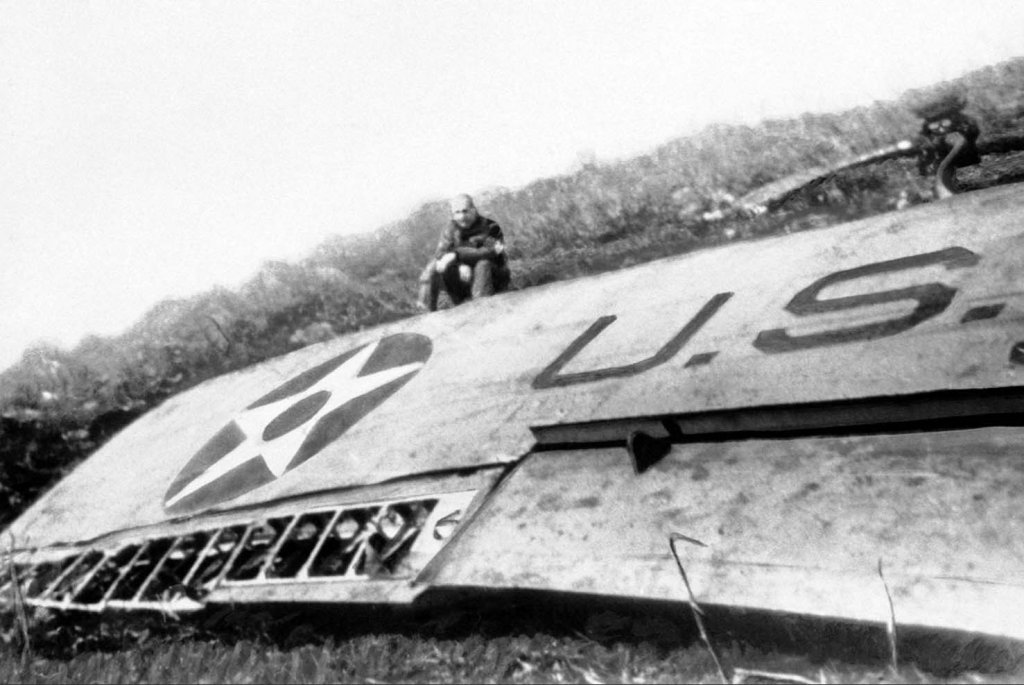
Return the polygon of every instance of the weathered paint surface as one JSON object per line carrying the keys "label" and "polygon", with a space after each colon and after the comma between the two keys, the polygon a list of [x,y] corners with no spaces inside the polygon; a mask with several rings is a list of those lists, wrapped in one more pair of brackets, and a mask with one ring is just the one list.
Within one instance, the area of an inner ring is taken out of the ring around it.
{"label": "weathered paint surface", "polygon": [[890,613],[878,566],[880,560],[899,623],[965,629],[1024,639],[1024,428],[987,428],[938,433],[765,440],[677,445],[664,460],[642,475],[635,476],[624,448],[538,453],[524,461],[480,511],[470,527],[435,561],[425,580],[436,585],[550,589],[685,601],[687,594],[669,547],[669,534],[680,533],[704,544],[676,543],[697,601],[886,623]]}
{"label": "weathered paint surface", "polygon": [[[419,474],[515,462],[536,443],[531,428],[731,409],[1024,385],[1024,367],[1012,353],[1024,336],[1024,229],[1019,186],[1007,186],[831,229],[707,250],[596,277],[508,294],[344,337],[209,382],[165,402],[121,433],[17,520],[10,530],[21,545],[39,546],[91,538],[125,528],[169,524],[179,518],[358,488]],[[181,488],[191,483],[216,490],[187,501]]]}

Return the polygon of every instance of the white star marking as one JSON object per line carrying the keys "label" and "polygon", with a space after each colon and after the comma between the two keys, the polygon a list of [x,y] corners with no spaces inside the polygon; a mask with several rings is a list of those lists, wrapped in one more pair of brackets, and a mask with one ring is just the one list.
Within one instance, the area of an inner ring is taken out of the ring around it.
{"label": "white star marking", "polygon": [[[244,441],[202,473],[166,502],[164,506],[171,507],[186,497],[250,460],[262,458],[268,470],[276,477],[281,477],[318,418],[351,400],[376,389],[423,366],[425,362],[416,362],[395,367],[361,377],[357,375],[380,343],[376,343],[368,346],[304,392],[302,396],[294,395],[257,408],[241,412],[233,418],[247,437]],[[264,441],[261,437],[267,424],[286,409],[302,399],[324,390],[331,393],[325,405],[313,416],[297,428],[271,441]]]}

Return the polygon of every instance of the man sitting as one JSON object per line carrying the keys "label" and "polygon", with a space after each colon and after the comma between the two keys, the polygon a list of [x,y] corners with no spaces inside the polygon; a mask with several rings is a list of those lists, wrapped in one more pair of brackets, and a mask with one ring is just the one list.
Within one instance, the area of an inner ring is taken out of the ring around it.
{"label": "man sitting", "polygon": [[463,194],[455,197],[449,202],[451,219],[443,230],[434,256],[420,277],[418,307],[436,312],[440,289],[443,284],[453,304],[457,306],[468,299],[489,296],[509,289],[510,274],[505,253],[503,234],[499,224],[478,214],[471,196]]}

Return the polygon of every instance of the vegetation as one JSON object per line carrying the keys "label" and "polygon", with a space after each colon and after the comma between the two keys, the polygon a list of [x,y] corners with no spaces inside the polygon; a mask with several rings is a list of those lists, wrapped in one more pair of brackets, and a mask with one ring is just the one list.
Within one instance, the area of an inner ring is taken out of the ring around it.
{"label": "vegetation", "polygon": [[[727,242],[810,229],[930,200],[929,180],[919,177],[913,160],[897,160],[840,174],[774,213],[753,218],[721,218],[715,213],[752,189],[808,167],[822,166],[913,135],[919,124],[912,113],[913,106],[949,89],[965,94],[969,108],[987,134],[1024,129],[1024,58],[974,72],[954,82],[908,93],[895,102],[882,102],[836,114],[811,114],[749,126],[718,124],[629,160],[584,164],[566,175],[538,180],[521,189],[493,189],[476,195],[482,212],[499,220],[509,237],[515,289],[617,268]],[[427,202],[410,215],[369,234],[338,237],[323,243],[300,263],[270,262],[237,292],[219,288],[190,299],[162,301],[121,337],[87,336],[71,351],[41,344],[26,351],[21,361],[0,375],[0,528],[12,520],[45,490],[128,422],[172,395],[215,376],[348,332],[413,315],[416,280],[447,217],[444,202]],[[0,681],[211,680],[267,679],[293,681],[354,680],[572,680],[705,679],[714,677],[710,664],[684,654],[698,649],[692,638],[676,644],[677,652],[647,652],[648,647],[592,644],[587,636],[557,648],[562,656],[547,658],[547,647],[515,635],[452,644],[430,638],[407,644],[402,636],[361,635],[338,642],[290,647],[278,637],[247,636],[225,644],[203,633],[186,645],[148,631],[150,642],[124,655],[103,653],[118,646],[76,642],[50,654],[37,651],[27,663],[15,659],[13,630],[6,631],[8,646],[0,645]],[[448,670],[400,670],[378,655],[406,656],[421,664],[446,662]],[[37,644],[54,646],[72,634],[63,628],[53,635],[39,634]],[[984,186],[984,168],[966,181]],[[381,666],[356,665],[358,653]],[[240,663],[247,669],[244,677],[231,675]],[[166,670],[173,661],[185,670]]]}
{"label": "vegetation", "polygon": [[[94,616],[40,617],[33,625],[34,651],[20,652],[16,643],[0,644],[0,683],[227,682],[323,683],[328,682],[506,682],[511,683],[722,682],[713,657],[698,638],[685,606],[673,610],[560,602],[511,602],[479,608],[457,607],[428,617],[375,610],[325,614],[218,608],[184,622],[170,622],[164,617],[135,615],[121,620],[104,620]],[[753,635],[746,626],[765,624],[744,615],[724,615],[709,608],[707,614],[716,651],[728,678],[734,682],[978,682],[994,673],[1012,673],[1023,657],[1019,646],[954,639],[903,640],[908,664],[887,665],[884,631],[874,627],[793,622],[770,634]]]}

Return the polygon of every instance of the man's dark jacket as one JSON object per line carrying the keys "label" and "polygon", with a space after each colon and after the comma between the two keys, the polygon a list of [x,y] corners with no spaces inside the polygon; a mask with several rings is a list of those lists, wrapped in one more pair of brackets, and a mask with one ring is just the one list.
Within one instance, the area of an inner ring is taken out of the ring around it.
{"label": "man's dark jacket", "polygon": [[461,228],[453,221],[449,221],[443,232],[435,253],[435,258],[439,258],[447,253],[454,252],[461,263],[472,265],[483,259],[488,259],[494,262],[496,266],[506,267],[507,259],[504,251],[498,253],[495,249],[496,244],[505,242],[502,231],[497,222],[479,215],[469,227]]}

